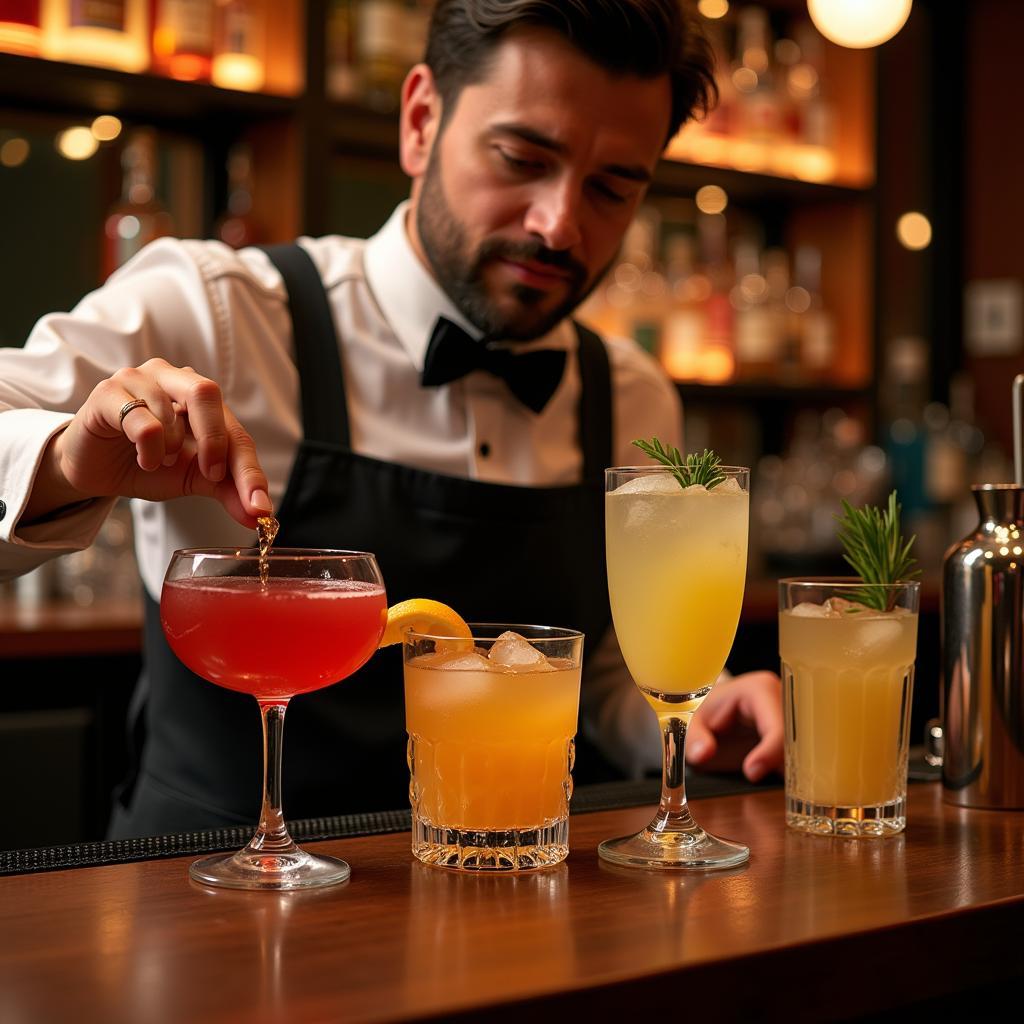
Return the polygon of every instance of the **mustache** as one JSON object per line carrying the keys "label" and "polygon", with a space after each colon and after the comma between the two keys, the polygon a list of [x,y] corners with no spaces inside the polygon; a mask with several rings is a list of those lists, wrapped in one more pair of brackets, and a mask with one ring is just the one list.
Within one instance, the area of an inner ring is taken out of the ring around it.
{"label": "mustache", "polygon": [[568,273],[578,282],[586,281],[587,269],[566,251],[552,250],[539,241],[529,241],[515,242],[499,239],[491,239],[482,243],[477,254],[477,265],[481,266],[485,262],[494,258],[539,262]]}

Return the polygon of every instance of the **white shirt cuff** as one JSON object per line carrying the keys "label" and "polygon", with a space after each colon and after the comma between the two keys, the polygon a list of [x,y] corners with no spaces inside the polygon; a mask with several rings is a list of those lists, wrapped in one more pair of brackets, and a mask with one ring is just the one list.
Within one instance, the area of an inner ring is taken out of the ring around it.
{"label": "white shirt cuff", "polygon": [[115,502],[115,498],[101,499],[80,504],[29,525],[18,526],[31,493],[44,451],[52,438],[73,418],[71,414],[35,409],[14,409],[0,412],[0,498],[6,509],[0,524],[0,543],[4,568],[0,578],[23,574],[58,554],[82,549],[91,544]]}

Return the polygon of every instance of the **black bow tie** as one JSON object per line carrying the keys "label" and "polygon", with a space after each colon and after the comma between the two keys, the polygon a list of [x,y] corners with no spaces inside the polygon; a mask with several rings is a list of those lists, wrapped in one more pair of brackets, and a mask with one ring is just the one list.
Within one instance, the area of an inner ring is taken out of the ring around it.
{"label": "black bow tie", "polygon": [[475,341],[460,327],[441,316],[435,325],[425,356],[421,382],[422,386],[439,386],[459,379],[474,370],[484,370],[504,380],[512,393],[525,405],[536,413],[541,412],[557,388],[565,367],[566,355],[564,351],[544,349],[518,354],[505,349],[490,348],[481,341]]}

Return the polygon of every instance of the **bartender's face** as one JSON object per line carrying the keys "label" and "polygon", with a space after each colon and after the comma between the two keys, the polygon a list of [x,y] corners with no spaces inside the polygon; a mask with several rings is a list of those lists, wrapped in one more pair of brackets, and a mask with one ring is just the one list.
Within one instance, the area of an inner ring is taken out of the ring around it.
{"label": "bartender's face", "polygon": [[612,76],[555,33],[533,28],[515,31],[498,46],[483,80],[464,87],[445,117],[428,68],[419,65],[407,79],[403,95],[402,164],[414,180],[408,229],[415,249],[464,316],[491,337],[524,340],[542,336],[586,297],[613,261],[622,238],[642,198],[664,144],[672,104],[668,76],[646,80],[632,75]]}

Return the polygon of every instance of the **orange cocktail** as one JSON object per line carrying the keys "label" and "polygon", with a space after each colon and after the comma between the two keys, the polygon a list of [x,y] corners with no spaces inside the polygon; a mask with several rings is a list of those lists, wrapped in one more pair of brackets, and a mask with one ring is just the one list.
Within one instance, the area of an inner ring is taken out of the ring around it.
{"label": "orange cocktail", "polygon": [[405,644],[406,715],[409,744],[414,853],[423,861],[457,867],[508,869],[535,867],[557,862],[566,856],[573,743],[578,714],[583,635],[573,631],[521,626],[473,627],[472,641],[407,634]]}

